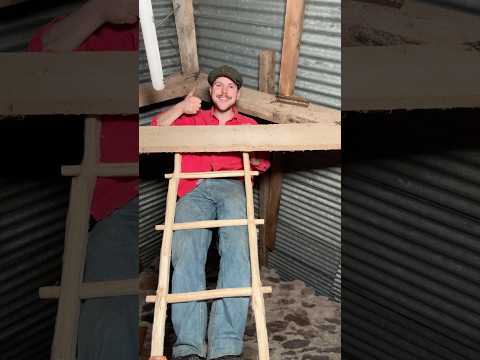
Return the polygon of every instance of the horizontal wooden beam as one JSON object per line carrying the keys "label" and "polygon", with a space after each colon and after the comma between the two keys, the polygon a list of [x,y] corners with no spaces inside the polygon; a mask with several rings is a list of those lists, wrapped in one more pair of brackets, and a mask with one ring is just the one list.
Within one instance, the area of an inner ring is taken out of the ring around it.
{"label": "horizontal wooden beam", "polygon": [[342,72],[342,110],[358,110],[431,109],[437,108],[442,109],[450,108],[477,107],[480,103],[480,91],[478,85],[480,81],[480,52],[470,47],[461,46],[449,47],[414,45],[404,46],[354,47],[342,48],[342,57],[343,61]]}
{"label": "horizontal wooden beam", "polygon": [[[203,172],[181,173],[178,176],[178,178],[183,179],[194,179],[217,178],[240,177],[245,176],[245,171],[241,170],[236,171],[221,171]],[[252,176],[258,176],[260,172],[256,171],[251,171],[248,173]],[[173,173],[167,174],[165,176],[166,179],[171,179],[174,174]]]}
{"label": "horizontal wooden beam", "polygon": [[337,150],[341,148],[341,131],[339,125],[315,124],[274,124],[268,125],[213,126],[170,126],[166,127],[152,126],[140,126],[139,131],[139,137],[140,153],[179,152],[223,152],[236,151],[240,152],[263,151],[292,151],[315,150]]}
{"label": "horizontal wooden beam", "polygon": [[0,78],[2,82],[0,89],[0,114],[5,115],[75,114],[138,114],[137,94],[138,88],[138,55],[133,52],[74,52],[72,53],[0,53]]}
{"label": "horizontal wooden beam", "polygon": [[[238,111],[244,114],[256,117],[276,123],[309,123],[338,124],[341,119],[341,114],[338,110],[311,104],[307,107],[302,107],[295,105],[278,102],[276,96],[248,88],[242,86],[240,98],[237,104]],[[177,74],[167,80],[164,91],[156,91],[148,84],[141,84],[139,92],[139,102],[140,106],[146,106],[179,97],[184,97],[196,84],[197,88],[195,95],[199,97],[204,101],[210,102],[209,87],[206,74],[182,76]]]}
{"label": "horizontal wooden beam", "polygon": [[[166,296],[167,303],[174,303],[196,301],[201,301],[211,299],[221,298],[228,297],[244,297],[251,296],[252,292],[252,288],[226,288],[222,289],[217,289],[186,293],[170,294]],[[150,295],[146,297],[146,303],[154,303],[156,299],[156,295]],[[267,294],[272,292],[272,287],[267,286],[260,289],[263,294]]]}
{"label": "horizontal wooden beam", "polygon": [[[199,221],[184,223],[179,223],[173,224],[172,229],[175,230],[201,229],[221,227],[242,226],[248,225],[247,219],[229,219],[227,220],[209,220]],[[265,221],[262,219],[255,219],[255,225],[263,225]],[[165,225],[156,225],[154,230],[165,230]]]}
{"label": "horizontal wooden beam", "polygon": [[[80,287],[80,298],[84,299],[117,296],[132,295],[137,295],[148,292],[138,290],[138,279],[130,279],[126,280],[109,281],[97,282],[93,282],[83,283]],[[39,297],[42,299],[54,299],[59,298],[61,289],[59,286],[49,286],[39,288]]]}
{"label": "horizontal wooden beam", "polygon": [[198,73],[194,74],[189,74],[183,75],[178,73],[168,77],[165,81],[165,88],[160,91],[156,91],[150,83],[143,83],[139,85],[138,96],[139,107],[142,107],[186,96],[195,85],[198,85],[198,91],[194,94],[206,102],[211,101],[208,92],[208,88],[207,75]]}

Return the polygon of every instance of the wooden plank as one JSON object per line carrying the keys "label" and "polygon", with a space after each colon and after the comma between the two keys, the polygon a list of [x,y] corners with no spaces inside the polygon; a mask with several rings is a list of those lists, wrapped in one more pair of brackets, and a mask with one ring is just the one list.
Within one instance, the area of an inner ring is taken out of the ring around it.
{"label": "wooden plank", "polygon": [[[230,219],[228,220],[211,220],[199,221],[184,223],[177,223],[172,225],[174,230],[200,229],[221,227],[236,226],[247,226],[247,219]],[[165,225],[156,225],[154,230],[165,230]],[[264,219],[256,219],[255,222],[256,225],[260,225],[264,224]]]}
{"label": "wooden plank", "polygon": [[[253,191],[252,178],[246,174],[245,177],[246,208],[248,223],[248,236],[251,271],[251,277],[252,299],[251,304],[255,319],[258,348],[258,360],[269,360],[269,355],[268,336],[267,332],[264,301],[261,289],[262,285],[260,278],[260,272],[258,255],[257,236],[254,215],[254,208]],[[243,165],[246,173],[250,171],[250,159],[249,154],[245,152],[243,155]]]}
{"label": "wooden plank", "polygon": [[0,114],[5,115],[75,114],[138,114],[137,94],[138,88],[138,55],[133,52],[74,52],[72,53],[0,53],[0,76],[2,83],[0,90]]}
{"label": "wooden plank", "polygon": [[265,49],[260,52],[259,59],[259,90],[266,93],[271,94],[275,94],[275,50]]}
{"label": "wooden plank", "polygon": [[261,151],[292,151],[315,150],[332,150],[341,148],[341,127],[337,125],[303,124],[275,124],[273,125],[262,125],[250,126],[246,125],[234,126],[172,126],[168,127],[144,126],[139,127],[139,143],[140,153],[177,152],[219,152],[238,151],[242,152]]}
{"label": "wooden plank", "polygon": [[[252,292],[252,288],[223,288],[219,289],[209,290],[186,293],[175,293],[167,295],[167,303],[174,303],[196,301],[202,301],[211,299],[215,299],[229,297],[242,297],[251,296]],[[272,289],[269,285],[260,289],[263,294],[267,294],[272,292]],[[155,302],[157,296],[153,295],[146,296],[146,302],[149,303]]]}
{"label": "wooden plank", "polygon": [[268,205],[265,210],[265,212],[261,215],[266,221],[263,231],[265,239],[265,245],[268,250],[273,251],[276,237],[276,233],[280,203],[283,180],[284,175],[282,167],[281,154],[273,152],[271,160],[271,168],[269,181],[268,192],[265,196],[267,196],[266,202]]}
{"label": "wooden plank", "polygon": [[66,359],[75,359],[80,308],[80,289],[83,278],[88,238],[88,232],[90,213],[90,209],[96,178],[92,171],[98,160],[99,154],[100,122],[94,118],[87,118],[85,125],[85,147],[80,176],[73,178],[70,193],[70,198],[67,217],[61,281],[61,288],[55,325],[55,330],[51,353],[51,360]]}
{"label": "wooden plank", "polygon": [[290,96],[294,94],[297,71],[298,61],[300,50],[301,39],[303,28],[305,4],[305,0],[287,0],[284,30],[280,76],[279,95]]}
{"label": "wooden plank", "polygon": [[[243,177],[246,173],[242,170],[237,171],[223,171],[201,172],[183,173],[179,174],[179,179],[193,179],[218,178],[239,177]],[[248,175],[255,176],[259,175],[258,171],[251,171]],[[173,177],[173,174],[166,174],[164,178],[169,179]]]}
{"label": "wooden plank", "polygon": [[179,180],[178,176],[181,171],[181,154],[175,154],[174,163],[174,172],[175,176],[170,179],[169,182],[165,215],[165,229],[163,234],[160,258],[159,275],[157,294],[154,313],[154,323],[152,329],[151,356],[164,356],[164,346],[165,328],[167,304],[166,297],[168,293],[169,287],[172,242],[173,232],[173,226],[175,217],[176,203]]}
{"label": "wooden plank", "polygon": [[342,103],[342,110],[374,110],[451,108],[466,107],[477,107],[480,102],[480,89],[477,85],[480,81],[480,52],[464,46],[458,47],[417,46],[404,46],[372,47],[351,47],[342,49],[343,66]]}
{"label": "wooden plank", "polygon": [[[94,171],[97,176],[108,177],[135,177],[139,175],[139,167],[138,163],[104,163],[95,165]],[[67,166],[63,166],[61,171],[63,176],[76,176],[80,175],[81,171],[81,166],[75,165],[69,165]]]}
{"label": "wooden plank", "polygon": [[[79,295],[81,299],[117,296],[130,295],[138,295],[148,293],[145,291],[140,291],[138,287],[138,279],[127,279],[129,280],[107,281],[81,283]],[[60,286],[49,286],[39,288],[39,297],[42,299],[54,299],[60,296]]]}
{"label": "wooden plank", "polygon": [[199,72],[196,37],[192,0],[172,0],[175,13],[175,19],[182,69],[182,73],[186,74]]}
{"label": "wooden plank", "polygon": [[[341,114],[339,110],[311,104],[307,107],[299,107],[295,105],[280,103],[277,100],[275,95],[266,93],[245,87],[242,87],[239,101],[237,103],[237,107],[240,112],[247,115],[256,117],[276,123],[316,123],[339,124],[341,120]],[[190,78],[184,85],[180,85],[181,81],[179,77],[175,82],[172,78],[172,85],[166,85],[165,89],[157,93],[148,85],[143,85],[139,88],[141,92],[139,100],[142,106],[145,106],[188,94],[194,85],[197,84],[197,90],[195,95],[206,101],[210,101],[208,90],[209,86],[207,79],[207,75],[201,74],[197,81]]]}
{"label": "wooden plank", "polygon": [[159,91],[154,90],[151,83],[143,83],[139,85],[138,95],[139,107],[147,106],[153,104],[169,100],[186,96],[197,83],[199,84],[199,88],[195,94],[203,100],[209,102],[210,98],[208,91],[207,75],[198,73],[193,74],[185,74],[187,75],[177,74],[173,75],[167,78],[165,82],[165,87],[163,90]]}

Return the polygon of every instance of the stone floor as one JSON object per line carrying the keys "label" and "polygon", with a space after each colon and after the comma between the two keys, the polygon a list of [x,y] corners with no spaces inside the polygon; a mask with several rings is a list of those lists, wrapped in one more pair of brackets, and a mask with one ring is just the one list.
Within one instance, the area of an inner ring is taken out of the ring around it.
{"label": "stone floor", "polygon": [[[270,360],[341,360],[341,351],[340,304],[333,302],[322,296],[316,296],[311,288],[306,287],[302,281],[281,281],[275,270],[263,268],[261,277],[263,286],[272,286],[274,293],[265,295],[266,316],[269,338]],[[243,360],[257,360],[257,348],[255,322],[250,311],[245,337]],[[168,357],[175,337],[170,324],[167,324],[166,342],[165,349]],[[152,308],[147,306],[144,310],[143,317],[147,322],[151,321]],[[149,354],[151,330],[149,327],[145,343],[145,354]]]}

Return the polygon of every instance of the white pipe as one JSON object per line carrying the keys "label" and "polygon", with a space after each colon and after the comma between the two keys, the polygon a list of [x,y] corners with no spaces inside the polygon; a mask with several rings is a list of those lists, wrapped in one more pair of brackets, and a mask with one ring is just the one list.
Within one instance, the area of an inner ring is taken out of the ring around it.
{"label": "white pipe", "polygon": [[157,37],[157,36],[152,7],[151,0],[139,0],[139,13],[140,21],[145,47],[153,88],[158,91],[164,89],[163,73],[161,60]]}

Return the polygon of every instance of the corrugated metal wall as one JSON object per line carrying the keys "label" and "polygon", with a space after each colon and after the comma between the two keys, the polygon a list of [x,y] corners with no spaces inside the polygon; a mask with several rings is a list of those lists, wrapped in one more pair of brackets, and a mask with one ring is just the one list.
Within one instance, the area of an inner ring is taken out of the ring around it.
{"label": "corrugated metal wall", "polygon": [[57,301],[47,301],[38,299],[38,287],[49,286],[60,280],[65,228],[65,221],[68,204],[69,188],[69,179],[56,178],[30,179],[29,180],[5,179],[0,180],[0,252],[2,260],[0,274],[0,359],[5,360],[39,359],[44,360],[49,358],[50,348],[53,335]]}
{"label": "corrugated metal wall", "polygon": [[[343,279],[342,334],[342,348],[347,359],[471,359],[478,359],[480,351],[480,198],[480,148],[413,153],[344,164],[342,220],[343,247],[342,252]],[[447,130],[445,137],[449,143],[458,136]],[[440,130],[444,124],[437,120],[435,126]],[[454,120],[458,125],[459,115]]]}
{"label": "corrugated metal wall", "polygon": [[[224,1],[208,0],[194,0],[196,29],[199,60],[201,71],[206,72],[219,65],[226,63],[236,67],[243,74],[245,83],[249,87],[258,89],[258,54],[263,49],[273,49],[277,52],[276,61],[277,84],[278,79],[285,10],[285,0],[228,0]],[[313,103],[340,109],[341,62],[340,39],[340,0],[306,0],[305,17],[295,94],[306,98]]]}
{"label": "corrugated metal wall", "polygon": [[[152,4],[157,31],[157,35],[162,62],[163,73],[165,77],[181,71],[176,30],[173,12],[172,0],[152,0]],[[143,38],[140,30],[139,75],[139,83],[150,82],[150,77]]]}
{"label": "corrugated metal wall", "polygon": [[53,18],[70,13],[72,9],[76,9],[83,2],[78,0],[66,0],[62,1],[54,0],[48,0],[44,1],[28,1],[19,5],[2,8],[0,10],[0,51],[5,52],[18,52],[25,51],[28,43],[32,37],[34,31],[50,22]]}
{"label": "corrugated metal wall", "polygon": [[340,262],[341,232],[341,172],[339,167],[331,167],[322,169],[313,169],[306,171],[298,171],[286,173],[283,183],[275,245],[275,249],[269,256],[269,264],[275,267],[283,279],[301,279],[308,285],[314,288],[318,294],[328,296],[338,301],[340,297],[339,285],[334,286],[335,280],[338,284],[340,274],[338,270]]}

